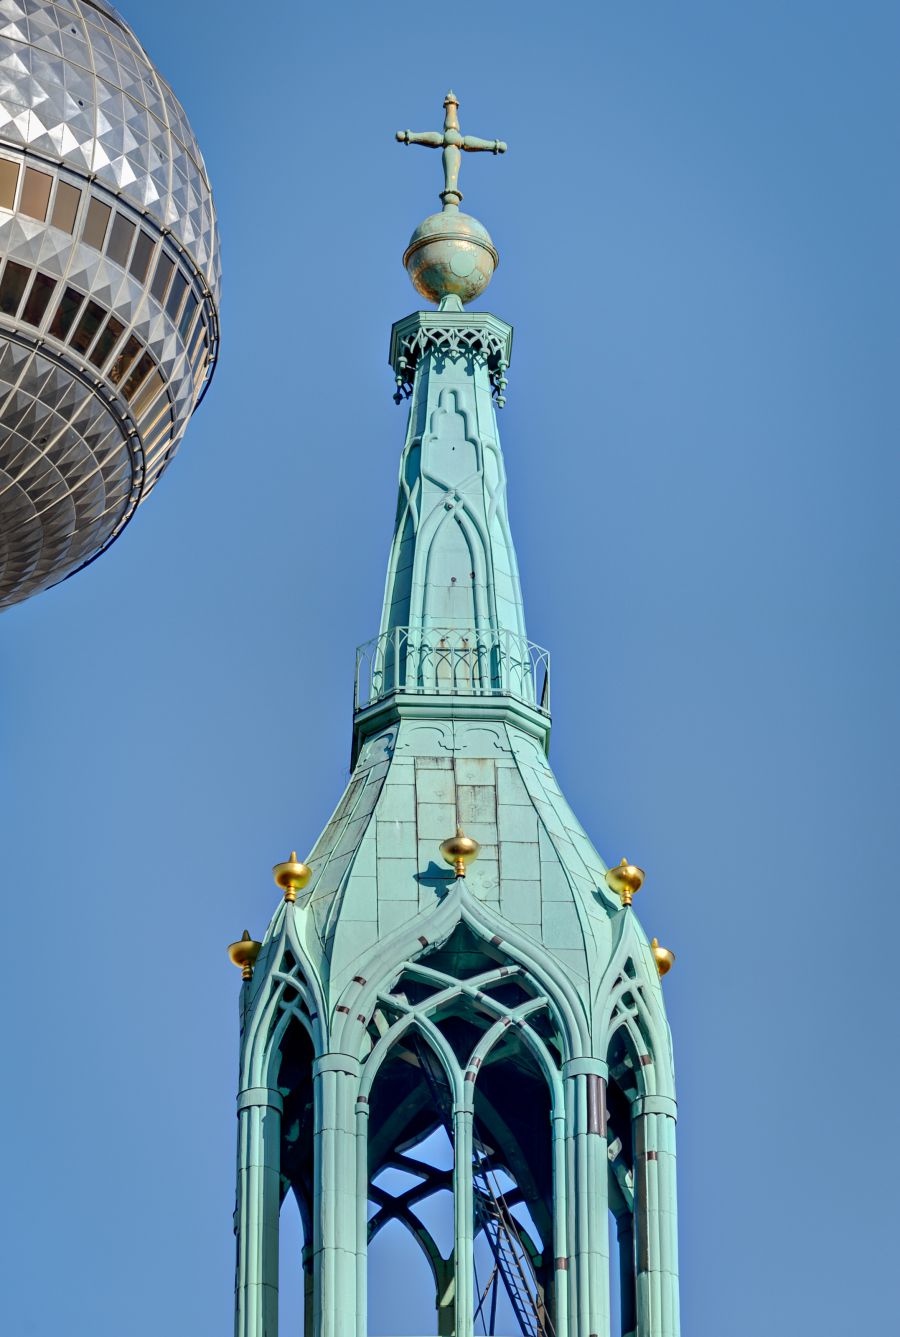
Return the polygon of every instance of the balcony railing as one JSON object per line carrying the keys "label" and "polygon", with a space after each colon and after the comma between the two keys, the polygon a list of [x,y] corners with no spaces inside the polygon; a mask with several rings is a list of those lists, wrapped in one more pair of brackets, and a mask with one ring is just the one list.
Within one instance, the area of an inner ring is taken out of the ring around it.
{"label": "balcony railing", "polygon": [[451,629],[395,627],[357,649],[354,697],[354,711],[360,711],[391,694],[477,696],[510,696],[550,715],[549,675],[550,665],[549,652],[508,630]]}

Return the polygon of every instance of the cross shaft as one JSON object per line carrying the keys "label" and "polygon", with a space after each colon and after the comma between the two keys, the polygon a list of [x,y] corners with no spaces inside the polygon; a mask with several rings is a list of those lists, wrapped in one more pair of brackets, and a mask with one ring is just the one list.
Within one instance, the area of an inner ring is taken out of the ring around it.
{"label": "cross shaft", "polygon": [[461,134],[459,126],[458,112],[459,102],[451,89],[444,99],[445,116],[443,132],[412,132],[408,130],[395,132],[397,141],[407,144],[415,144],[443,150],[444,188],[440,195],[445,211],[458,209],[463,196],[458,187],[461,151],[472,152],[490,152],[496,155],[507,151],[507,144],[499,140],[488,140]]}

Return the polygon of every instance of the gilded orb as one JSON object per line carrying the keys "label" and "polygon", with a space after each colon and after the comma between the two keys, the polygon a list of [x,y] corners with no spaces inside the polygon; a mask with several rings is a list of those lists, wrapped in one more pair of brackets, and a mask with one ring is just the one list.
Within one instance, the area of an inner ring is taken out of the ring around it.
{"label": "gilded orb", "polygon": [[456,295],[465,304],[475,300],[487,287],[499,262],[499,256],[486,229],[477,219],[454,208],[427,217],[414,231],[402,259],[413,285],[423,297],[438,304],[445,296]]}
{"label": "gilded orb", "polygon": [[651,948],[657,967],[660,978],[668,973],[675,961],[675,954],[668,949],[660,945],[657,938],[654,937],[651,942]]}

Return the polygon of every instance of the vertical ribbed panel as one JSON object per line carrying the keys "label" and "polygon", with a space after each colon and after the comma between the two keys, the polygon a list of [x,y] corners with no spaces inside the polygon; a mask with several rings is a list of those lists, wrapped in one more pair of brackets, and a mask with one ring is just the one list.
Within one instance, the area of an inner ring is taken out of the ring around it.
{"label": "vertical ribbed panel", "polygon": [[675,1120],[665,1114],[642,1113],[635,1119],[635,1207],[637,1238],[637,1337],[679,1337],[680,1327],[678,1304],[677,1219],[675,1167]]}
{"label": "vertical ribbed panel", "polygon": [[237,1244],[235,1337],[278,1337],[278,1240],[280,1197],[280,1113],[269,1105],[252,1105],[239,1111],[236,1232]]}

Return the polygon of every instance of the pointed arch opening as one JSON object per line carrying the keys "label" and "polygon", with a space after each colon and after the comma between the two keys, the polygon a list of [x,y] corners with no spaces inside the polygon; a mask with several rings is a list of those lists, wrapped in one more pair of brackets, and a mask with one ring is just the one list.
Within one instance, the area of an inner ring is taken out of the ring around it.
{"label": "pointed arch opening", "polygon": [[313,1312],[312,1223],[314,1185],[314,1115],[312,1073],[314,1053],[310,1035],[297,1017],[291,1017],[281,1039],[276,1084],[283,1100],[280,1133],[279,1296],[279,1315],[282,1332],[299,1335],[311,1333]]}
{"label": "pointed arch opening", "polygon": [[[554,1240],[558,1228],[552,1110],[561,1106],[562,1041],[550,1004],[532,975],[504,952],[498,938],[487,942],[462,923],[439,945],[401,967],[390,990],[379,995],[370,1030],[373,1047],[361,1088],[367,1126],[370,1244],[395,1220],[416,1237],[430,1261],[434,1286],[433,1327],[424,1327],[425,1318],[401,1310],[391,1321],[391,1333],[470,1331],[532,1337],[555,1337]],[[442,1140],[445,1162],[427,1162],[424,1151]],[[369,1251],[369,1288],[384,1284],[373,1272],[374,1249]]]}
{"label": "pointed arch opening", "polygon": [[539,1337],[553,1337],[556,1331],[554,1281],[554,1193],[551,1094],[546,1077],[523,1036],[523,1028],[513,1023],[498,1030],[497,1038],[478,1066],[474,1089],[473,1173],[475,1182],[475,1245],[474,1249],[476,1333],[535,1334]]}
{"label": "pointed arch opening", "polygon": [[420,1029],[412,1024],[401,1033],[380,1066],[368,1096],[368,1163],[367,1284],[369,1334],[396,1337],[448,1334],[454,1331],[454,1237],[452,1124],[449,1129],[433,1099],[425,1070],[443,1072],[441,1059]]}
{"label": "pointed arch opening", "polygon": [[636,1233],[632,1102],[640,1093],[640,1053],[628,1028],[622,1025],[613,1033],[608,1052],[609,1076],[606,1089],[610,1268],[611,1331],[624,1337],[635,1337],[637,1325],[636,1302]]}

